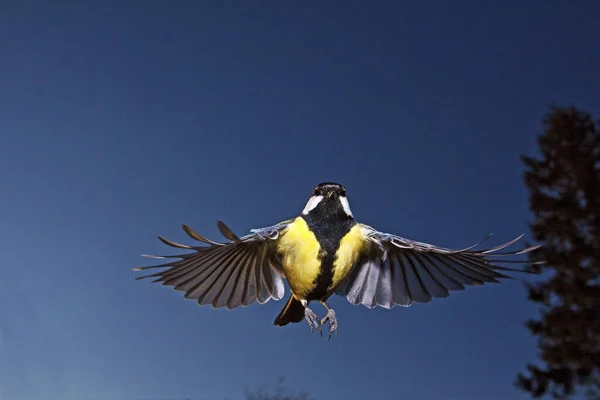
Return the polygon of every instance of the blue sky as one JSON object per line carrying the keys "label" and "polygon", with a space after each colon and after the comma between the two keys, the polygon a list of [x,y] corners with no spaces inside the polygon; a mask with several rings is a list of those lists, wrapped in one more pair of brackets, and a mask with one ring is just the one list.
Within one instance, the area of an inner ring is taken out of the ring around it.
{"label": "blue sky", "polygon": [[363,399],[476,400],[527,399],[511,385],[517,373],[536,356],[535,343],[521,322],[536,313],[519,281],[469,289],[425,305],[389,310],[354,307],[341,298],[331,300],[340,322],[340,335],[329,342],[309,333],[306,323],[277,329],[272,323],[284,302],[275,302],[229,311],[200,307],[168,288],[137,281],[131,268],[145,262],[138,254],[166,252],[156,235],[187,241],[179,225],[185,222],[209,237],[219,238],[215,221],[222,218],[239,234],[299,214],[315,183],[332,180],[345,184],[355,218],[384,231],[444,246],[459,247],[471,244],[494,231],[493,244],[525,232],[530,217],[519,154],[536,152],[535,135],[541,131],[541,119],[552,102],[577,105],[600,115],[599,7],[594,1],[505,3],[465,1],[457,3],[427,2],[204,2],[29,2],[7,1],[0,6],[0,238],[2,257],[0,292],[0,392],[7,400],[91,400],[242,399],[244,390],[271,384],[283,375],[293,389],[305,389],[317,399]]}

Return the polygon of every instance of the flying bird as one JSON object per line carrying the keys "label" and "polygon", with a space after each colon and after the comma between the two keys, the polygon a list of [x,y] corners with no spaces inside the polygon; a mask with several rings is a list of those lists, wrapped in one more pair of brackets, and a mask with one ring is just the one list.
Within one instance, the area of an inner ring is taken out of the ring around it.
{"label": "flying bird", "polygon": [[[317,185],[300,215],[272,226],[250,230],[250,234],[238,238],[221,220],[216,224],[227,242],[218,242],[207,239],[184,224],[183,229],[193,239],[206,244],[202,246],[189,246],[158,237],[162,242],[170,246],[191,251],[185,254],[160,256],[144,255],[142,256],[169,260],[163,264],[133,268],[138,271],[162,267],[160,272],[135,278],[157,278],[153,280],[183,292],[186,299],[193,299],[200,305],[210,304],[214,308],[226,307],[232,309],[257,302],[262,305],[271,299],[280,300],[284,295],[284,279],[288,283],[291,293],[284,307],[274,321],[274,325],[281,326],[306,320],[312,331],[321,331],[320,326],[329,321],[329,338],[339,330],[335,311],[326,302],[334,294],[344,296],[353,305],[361,304],[369,308],[379,306],[389,309],[397,305],[407,307],[414,302],[426,303],[435,298],[446,298],[452,290],[463,290],[466,286],[499,283],[500,279],[509,278],[503,271],[529,272],[525,270],[499,266],[495,263],[536,264],[525,260],[507,260],[503,257],[528,253],[540,247],[535,246],[509,252],[498,252],[520,240],[523,235],[493,248],[474,250],[481,242],[466,248],[456,250],[419,242],[376,230],[355,220],[351,211],[344,186],[336,183],[326,182]],[[327,312],[322,319],[308,306],[312,302],[320,302]]]}

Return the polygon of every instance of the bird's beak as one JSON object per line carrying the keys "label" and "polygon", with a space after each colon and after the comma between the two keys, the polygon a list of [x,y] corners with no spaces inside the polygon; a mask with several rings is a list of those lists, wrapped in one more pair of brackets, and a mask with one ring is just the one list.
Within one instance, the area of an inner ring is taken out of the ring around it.
{"label": "bird's beak", "polygon": [[331,199],[335,197],[336,193],[334,191],[330,191],[327,195],[327,199],[331,200]]}

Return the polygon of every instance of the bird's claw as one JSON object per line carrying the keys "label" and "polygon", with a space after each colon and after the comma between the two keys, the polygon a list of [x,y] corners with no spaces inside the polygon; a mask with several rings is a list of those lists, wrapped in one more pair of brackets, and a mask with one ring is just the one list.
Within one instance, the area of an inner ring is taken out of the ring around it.
{"label": "bird's claw", "polygon": [[328,340],[330,339],[333,334],[338,335],[338,324],[335,312],[333,309],[329,308],[328,307],[326,316],[320,321],[321,324],[325,324],[325,322],[329,321],[330,327]]}
{"label": "bird's claw", "polygon": [[317,330],[321,335],[322,337],[322,332],[320,328],[320,322],[318,318],[314,312],[306,306],[305,311],[305,318],[308,323],[311,330],[311,333]]}

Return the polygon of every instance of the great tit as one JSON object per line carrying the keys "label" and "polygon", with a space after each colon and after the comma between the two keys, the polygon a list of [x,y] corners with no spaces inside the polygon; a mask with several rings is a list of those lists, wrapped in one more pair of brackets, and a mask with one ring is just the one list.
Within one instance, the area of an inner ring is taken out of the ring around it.
{"label": "great tit", "polygon": [[[284,307],[274,321],[274,325],[281,326],[306,320],[311,329],[321,332],[320,325],[329,322],[329,337],[339,329],[335,311],[325,302],[334,294],[346,297],[352,305],[361,304],[369,308],[380,306],[388,309],[397,305],[408,307],[414,302],[428,303],[433,298],[445,298],[453,290],[463,290],[466,285],[481,285],[509,277],[498,271],[528,271],[498,266],[491,262],[533,263],[525,260],[506,260],[496,258],[529,253],[540,246],[534,246],[517,251],[497,253],[519,240],[523,235],[493,248],[473,251],[481,242],[467,248],[456,250],[419,242],[376,230],[355,220],[351,211],[344,186],[327,181],[315,187],[300,216],[263,228],[250,230],[250,234],[239,238],[221,220],[217,223],[219,230],[228,241],[223,243],[210,240],[200,235],[186,225],[182,227],[190,237],[209,246],[188,246],[159,237],[166,245],[193,251],[186,254],[146,257],[168,259],[164,264],[133,268],[138,271],[154,268],[167,268],[159,272],[135,279],[156,278],[153,282],[158,282],[185,293],[185,299],[195,299],[199,305],[211,304],[213,308],[247,306],[256,301],[262,305],[271,299],[280,300],[284,295],[284,280],[287,280],[291,293]],[[326,308],[326,314],[321,320],[308,306],[311,301],[318,301]]]}

